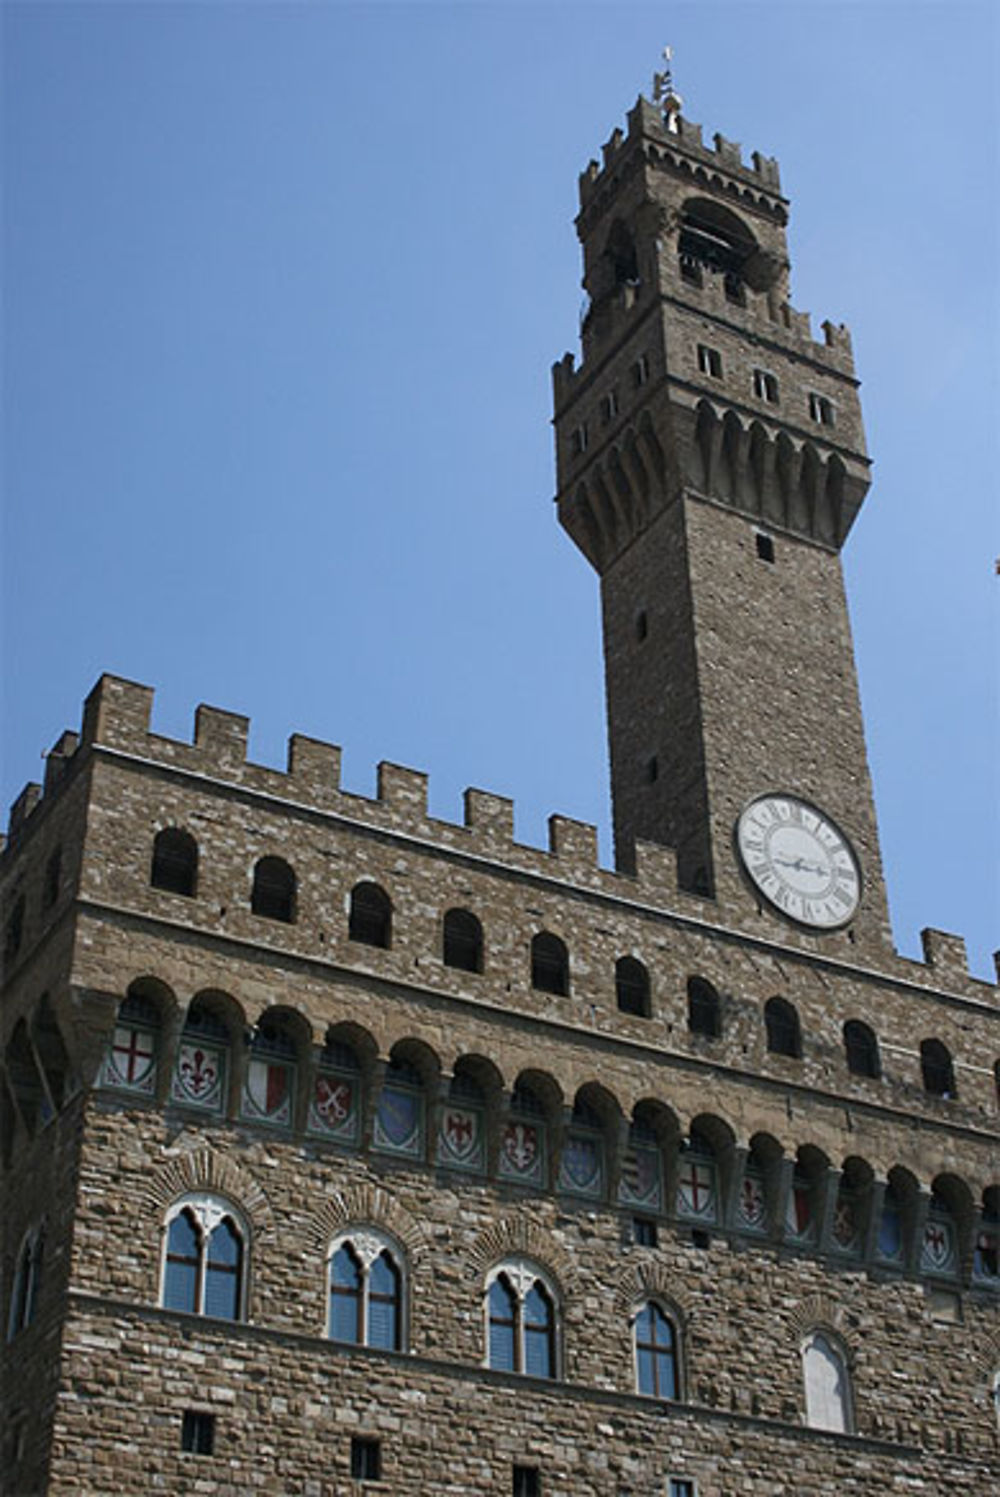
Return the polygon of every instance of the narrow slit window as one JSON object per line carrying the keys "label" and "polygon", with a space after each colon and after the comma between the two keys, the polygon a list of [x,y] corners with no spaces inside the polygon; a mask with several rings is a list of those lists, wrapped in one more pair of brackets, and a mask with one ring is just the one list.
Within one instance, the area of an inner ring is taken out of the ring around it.
{"label": "narrow slit window", "polygon": [[828,427],[832,427],[836,424],[835,409],[832,402],[828,398],[814,392],[809,394],[809,411],[811,419],[817,424]]}
{"label": "narrow slit window", "polygon": [[699,343],[697,350],[699,371],[708,376],[715,379],[721,379],[723,372],[721,355],[715,348]]}
{"label": "narrow slit window", "polygon": [[755,396],[766,403],[774,405],[779,404],[779,387],[777,377],[772,373],[758,368],[753,370],[753,388]]}
{"label": "narrow slit window", "polygon": [[764,532],[756,531],[755,536],[756,555],[759,559],[768,563],[773,563],[775,559],[775,547],[773,537]]}

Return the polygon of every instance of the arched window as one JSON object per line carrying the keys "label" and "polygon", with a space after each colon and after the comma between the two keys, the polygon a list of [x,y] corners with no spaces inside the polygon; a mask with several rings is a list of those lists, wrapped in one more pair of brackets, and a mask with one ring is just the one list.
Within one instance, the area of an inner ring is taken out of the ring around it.
{"label": "arched window", "polygon": [[721,1012],[719,996],[714,987],[706,980],[697,976],[693,976],[688,979],[687,987],[688,1009],[688,1025],[691,1032],[714,1038],[721,1036]]}
{"label": "arched window", "polygon": [[975,1240],[973,1259],[973,1274],[977,1279],[984,1280],[996,1285],[1000,1282],[1000,1187],[994,1186],[984,1190],[981,1217]]}
{"label": "arched window", "polygon": [[241,1110],[244,1118],[280,1126],[288,1126],[292,1120],[293,1095],[297,1053],[293,1037],[278,1019],[265,1015],[254,1029],[246,1070]]}
{"label": "arched window", "polygon": [[43,886],[42,905],[45,910],[51,909],[58,900],[61,887],[61,875],[62,853],[61,847],[56,847],[47,861]]}
{"label": "arched window", "polygon": [[198,851],[197,844],[193,836],[182,829],[170,827],[159,831],[154,840],[151,865],[150,882],[153,887],[169,892],[190,897],[196,894]]}
{"label": "arched window", "polygon": [[360,1062],[353,1046],[341,1040],[329,1037],[320,1056],[309,1111],[308,1126],[310,1131],[351,1144],[357,1142],[360,1130],[362,1082]]}
{"label": "arched window", "polygon": [[242,1320],[244,1312],[244,1231],[233,1209],[222,1199],[207,1195],[195,1194],[183,1198],[172,1206],[168,1214],[161,1302],[165,1308],[234,1321]]}
{"label": "arched window", "polygon": [[677,1329],[674,1322],[655,1301],[648,1300],[639,1306],[633,1321],[633,1332],[637,1389],[639,1393],[656,1398],[674,1400],[680,1396]]}
{"label": "arched window", "polygon": [[779,997],[772,997],[765,1006],[765,1020],[767,1039],[767,1048],[771,1053],[799,1059],[802,1053],[801,1034],[798,1014],[793,1005]]}
{"label": "arched window", "polygon": [[550,1379],[557,1376],[555,1295],[541,1271],[526,1259],[511,1259],[497,1266],[487,1279],[488,1350],[487,1358],[490,1368]]}
{"label": "arched window", "polygon": [[881,1067],[877,1037],[867,1024],[857,1020],[848,1020],[843,1027],[843,1033],[846,1058],[849,1071],[853,1074],[878,1079],[881,1075]]}
{"label": "arched window", "polygon": [[526,1185],[545,1186],[548,1172],[546,1110],[540,1098],[528,1084],[518,1081],[511,1096],[509,1117],[501,1129],[499,1160],[499,1173],[503,1178]]}
{"label": "arched window", "polygon": [[418,1069],[408,1061],[393,1058],[386,1067],[376,1106],[373,1135],[373,1147],[384,1151],[419,1158],[424,1154],[424,1079]]}
{"label": "arched window", "polygon": [[151,1095],[155,1092],[157,1072],[157,1057],[161,1024],[161,1007],[157,996],[160,985],[141,979],[131,985],[126,996],[119,1006],[111,1042],[100,1073],[100,1085]]}
{"label": "arched window", "polygon": [[642,962],[631,956],[625,956],[617,959],[615,973],[617,1008],[622,1012],[642,1017],[650,1017],[650,984],[648,971]]}
{"label": "arched window", "polygon": [[801,1347],[803,1366],[807,1424],[814,1428],[846,1433],[851,1431],[853,1422],[849,1376],[846,1357],[832,1337],[816,1330],[806,1338]]}
{"label": "arched window", "polygon": [[548,932],[539,932],[532,938],[531,955],[531,981],[534,988],[545,992],[564,996],[569,993],[569,960],[567,948],[560,938]]}
{"label": "arched window", "polygon": [[392,909],[389,897],[379,885],[368,881],[357,884],[352,890],[350,895],[348,935],[350,940],[384,949],[391,948],[391,923]]}
{"label": "arched window", "polygon": [[269,919],[286,923],[294,923],[296,916],[296,877],[294,871],[286,861],[274,856],[267,856],[258,861],[254,869],[251,899],[251,908],[253,913]]}
{"label": "arched window", "polygon": [[35,1316],[40,1285],[44,1244],[44,1234],[41,1227],[34,1227],[24,1235],[17,1257],[8,1320],[7,1339],[11,1340],[21,1331],[31,1324]]}
{"label": "arched window", "polygon": [[481,923],[475,915],[464,909],[456,908],[446,911],[443,924],[443,961],[446,966],[469,972],[480,973],[483,969],[483,935]]}
{"label": "arched window", "polygon": [[31,1134],[54,1115],[54,1109],[45,1084],[34,1046],[30,1038],[26,1020],[22,1017],[16,1024],[5,1051],[7,1079],[26,1129]]}
{"label": "arched window", "polygon": [[210,999],[196,997],[189,1006],[178,1047],[176,1064],[171,1085],[171,1100],[184,1105],[216,1113],[224,1109],[227,1098],[228,1056],[231,1037],[229,1027]]}
{"label": "arched window", "polygon": [[923,1085],[926,1092],[946,1099],[953,1099],[957,1094],[955,1084],[952,1058],[946,1046],[938,1039],[926,1039],[921,1042],[920,1050]]}
{"label": "arched window", "polygon": [[328,1262],[329,1311],[328,1336],[334,1341],[398,1351],[403,1345],[403,1276],[398,1248],[382,1235],[369,1227],[342,1233],[331,1245]]}

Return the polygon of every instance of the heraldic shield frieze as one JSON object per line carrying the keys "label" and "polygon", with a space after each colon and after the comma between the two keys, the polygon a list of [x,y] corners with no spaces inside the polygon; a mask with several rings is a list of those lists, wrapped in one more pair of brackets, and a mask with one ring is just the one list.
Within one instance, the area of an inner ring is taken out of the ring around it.
{"label": "heraldic shield frieze", "polygon": [[640,1147],[628,1147],[624,1157],[619,1185],[619,1199],[623,1204],[641,1207],[655,1211],[662,1209],[662,1174],[659,1150],[654,1147]]}
{"label": "heraldic shield frieze", "polygon": [[499,1157],[499,1174],[505,1178],[526,1184],[539,1185],[544,1184],[544,1137],[541,1127],[535,1123],[514,1119],[505,1124],[501,1134]]}
{"label": "heraldic shield frieze", "polygon": [[382,1150],[412,1157],[419,1156],[422,1146],[422,1098],[418,1092],[386,1085],[381,1090],[375,1115],[373,1140],[376,1147]]}
{"label": "heraldic shield frieze", "polygon": [[292,1110],[292,1067],[285,1063],[262,1057],[251,1059],[248,1064],[243,1096],[242,1115],[247,1118],[276,1125],[285,1125],[290,1122]]}
{"label": "heraldic shield frieze", "polygon": [[761,1232],[767,1229],[767,1216],[766,1197],[763,1176],[755,1170],[747,1169],[740,1186],[737,1207],[738,1224],[748,1230]]}
{"label": "heraldic shield frieze", "polygon": [[136,1025],[116,1025],[113,1039],[102,1066],[100,1085],[133,1091],[148,1095],[154,1094],[156,1081],[156,1035],[154,1030]]}
{"label": "heraldic shield frieze", "polygon": [[559,1171],[559,1188],[568,1193],[596,1197],[603,1192],[603,1166],[601,1140],[597,1137],[571,1132],[566,1139],[562,1153]]}
{"label": "heraldic shield frieze", "polygon": [[677,1208],[679,1214],[689,1218],[706,1221],[716,1221],[718,1213],[718,1195],[715,1163],[702,1156],[688,1154],[682,1158],[677,1195]]}
{"label": "heraldic shield frieze", "polygon": [[788,1195],[786,1209],[786,1231],[792,1239],[803,1241],[812,1237],[814,1230],[814,1216],[811,1190],[807,1182],[796,1176]]}
{"label": "heraldic shield frieze", "polygon": [[925,1224],[921,1258],[921,1267],[926,1271],[937,1273],[953,1273],[957,1265],[957,1258],[954,1227],[951,1221],[932,1215]]}
{"label": "heraldic shield frieze", "polygon": [[358,1139],[360,1114],[357,1077],[329,1072],[320,1072],[316,1077],[309,1112],[308,1125],[309,1131],[353,1143]]}
{"label": "heraldic shield frieze", "polygon": [[447,1105],[442,1111],[439,1141],[439,1159],[442,1164],[461,1169],[480,1171],[484,1166],[484,1133],[482,1115],[478,1110]]}
{"label": "heraldic shield frieze", "polygon": [[176,1066],[172,1082],[171,1098],[177,1102],[215,1112],[221,1111],[223,1102],[226,1054],[225,1050],[199,1041],[182,1041],[179,1046]]}
{"label": "heraldic shield frieze", "polygon": [[861,1246],[861,1211],[859,1202],[853,1194],[842,1190],[838,1195],[832,1226],[833,1243],[838,1251],[850,1254],[859,1253]]}

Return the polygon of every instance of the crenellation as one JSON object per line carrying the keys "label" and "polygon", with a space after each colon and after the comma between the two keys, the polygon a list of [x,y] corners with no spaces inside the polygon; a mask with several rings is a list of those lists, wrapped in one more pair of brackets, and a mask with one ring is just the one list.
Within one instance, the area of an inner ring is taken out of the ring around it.
{"label": "crenellation", "polygon": [[561,861],[563,874],[581,883],[587,883],[599,867],[597,828],[591,824],[582,822],[554,813],[548,819],[548,838],[549,852]]}
{"label": "crenellation", "polygon": [[377,767],[377,800],[396,813],[407,826],[417,829],[425,825],[428,817],[428,777],[425,773],[382,760]]}
{"label": "crenellation", "polygon": [[12,843],[18,839],[23,829],[42,797],[42,785],[35,782],[28,782],[10,807],[7,832],[8,842]]}
{"label": "crenellation", "polygon": [[154,694],[153,689],[106,673],[100,677],[85,701],[81,740],[84,747],[97,743],[113,748],[133,749],[144,744],[149,734]]}
{"label": "crenellation", "polygon": [[238,772],[247,761],[247,748],[250,723],[248,717],[201,703],[196,709],[194,741],[195,747],[203,753],[208,764],[217,766],[221,771]]}
{"label": "crenellation", "polygon": [[920,933],[925,964],[943,977],[963,980],[970,977],[966,941],[963,937],[926,926]]}
{"label": "crenellation", "polygon": [[330,802],[340,789],[342,757],[342,748],[308,736],[296,733],[291,735],[288,741],[287,774],[294,783],[296,796],[306,795],[320,804]]}

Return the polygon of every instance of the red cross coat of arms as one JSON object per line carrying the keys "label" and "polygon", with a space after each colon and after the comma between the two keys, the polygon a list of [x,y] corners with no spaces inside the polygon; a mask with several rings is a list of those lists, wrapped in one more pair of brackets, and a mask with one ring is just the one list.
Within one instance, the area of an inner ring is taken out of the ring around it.
{"label": "red cross coat of arms", "polygon": [[152,1090],[154,1081],[155,1041],[152,1031],[129,1025],[120,1025],[115,1028],[112,1048],[108,1058],[107,1077],[111,1084],[147,1091]]}
{"label": "red cross coat of arms", "polygon": [[715,1170],[711,1163],[690,1158],[683,1165],[678,1190],[680,1210],[686,1215],[711,1220],[715,1218],[716,1208]]}

